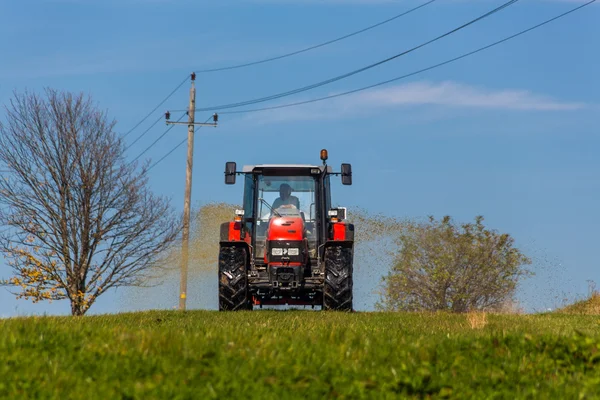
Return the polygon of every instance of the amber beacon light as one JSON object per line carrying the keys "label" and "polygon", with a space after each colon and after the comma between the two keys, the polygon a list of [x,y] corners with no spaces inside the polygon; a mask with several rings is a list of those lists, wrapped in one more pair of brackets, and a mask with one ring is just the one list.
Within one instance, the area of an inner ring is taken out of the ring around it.
{"label": "amber beacon light", "polygon": [[320,153],[320,157],[324,164],[328,158],[328,151],[326,149],[322,149]]}

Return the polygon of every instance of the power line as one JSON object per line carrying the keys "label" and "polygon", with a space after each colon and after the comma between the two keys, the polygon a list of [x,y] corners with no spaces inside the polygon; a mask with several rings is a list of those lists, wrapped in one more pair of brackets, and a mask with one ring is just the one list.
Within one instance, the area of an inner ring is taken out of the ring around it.
{"label": "power line", "polygon": [[132,128],[126,133],[123,136],[123,138],[127,137],[127,136],[142,124],[148,118],[161,106],[171,97],[172,97],[174,93],[186,83],[188,79],[187,75],[186,78],[179,84],[175,87],[172,92],[168,95],[151,111],[139,122]]}
{"label": "power line", "polygon": [[598,0],[592,0],[550,19],[498,41],[462,55],[420,70],[368,86],[336,94],[309,100],[286,104],[277,106],[265,107],[263,108],[221,112],[220,114],[234,114],[265,111],[284,108],[317,102],[356,93],[397,81],[443,66],[483,51],[534,30],[570,14],[597,1]]}
{"label": "power line", "polygon": [[[168,129],[151,144],[134,159],[132,160],[130,164],[136,161],[137,160],[151,148],[169,132],[174,126],[175,125],[171,125]],[[187,112],[184,112],[181,116],[177,121],[178,122],[180,121],[186,116]]]}
{"label": "power line", "polygon": [[369,65],[353,71],[330,79],[289,91],[256,99],[217,106],[201,108],[197,108],[196,111],[213,111],[226,109],[255,104],[284,97],[303,92],[335,82],[368,70],[410,53],[418,49],[428,45],[467,27],[504,9],[519,1],[520,0],[511,0],[498,7],[460,26],[435,38],[403,52],[397,54],[388,58]]}
{"label": "power line", "polygon": [[362,29],[346,35],[315,45],[289,53],[261,60],[232,66],[201,70],[195,71],[198,73],[206,73],[213,72],[236,69],[260,64],[285,58],[306,52],[332,44],[357,35],[373,29],[398,19],[422,8],[438,0],[430,0],[425,3],[399,14],[380,22]]}
{"label": "power line", "polygon": [[131,146],[132,146],[138,141],[156,125],[165,117],[162,115],[160,115],[158,119],[149,127],[141,134],[131,143],[127,146],[125,147],[124,151],[128,150]]}
{"label": "power line", "polygon": [[[170,155],[187,141],[187,137],[178,144],[162,157],[151,165],[150,167],[146,169],[146,173],[147,172],[153,168],[158,164],[168,157]],[[210,116],[205,122],[206,123],[214,117]],[[197,127],[201,129],[202,126]]]}
{"label": "power line", "polygon": [[166,154],[160,159],[151,165],[146,171],[146,172],[150,170],[165,159],[170,155],[176,150],[180,147],[187,141],[187,137],[184,139],[177,145]]}

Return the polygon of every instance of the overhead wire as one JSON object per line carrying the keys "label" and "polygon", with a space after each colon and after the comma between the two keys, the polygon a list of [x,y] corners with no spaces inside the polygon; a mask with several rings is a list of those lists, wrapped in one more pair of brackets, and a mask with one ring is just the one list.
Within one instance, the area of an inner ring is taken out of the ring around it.
{"label": "overhead wire", "polygon": [[[596,2],[597,0],[590,1],[537,24],[531,27],[518,32],[495,42],[459,56],[414,72],[384,81],[371,85],[348,91],[305,101],[297,102],[276,106],[267,107],[256,109],[252,109],[232,111],[224,111],[220,114],[235,114],[265,111],[290,107],[317,102],[352,94],[380,86],[425,72],[449,64],[491,48],[523,35],[553,22],[579,10]],[[147,171],[153,168],[171,154],[188,140],[184,139],[160,159],[150,166]]]}
{"label": "overhead wire", "polygon": [[508,7],[520,0],[510,0],[486,13],[462,25],[417,46],[377,62],[345,74],[341,75],[313,84],[285,92],[260,98],[234,103],[200,108],[196,108],[196,111],[218,111],[231,108],[235,108],[247,105],[250,105],[273,100],[314,89],[349,77],[373,68],[398,58],[430,44],[459,31]]}
{"label": "overhead wire", "polygon": [[158,164],[168,157],[170,155],[181,146],[189,139],[185,138],[177,145],[173,148],[166,154],[150,166],[146,171],[147,172],[153,168]]}
{"label": "overhead wire", "polygon": [[146,134],[164,118],[163,114],[162,116],[161,114],[156,121],[143,132],[132,142],[124,148],[124,151],[128,150],[130,148]]}
{"label": "overhead wire", "polygon": [[188,78],[186,75],[186,78],[180,83],[154,108],[140,121],[138,123],[122,136],[122,139],[126,137],[136,129],[144,122],[161,106],[170,98],[187,82]]}
{"label": "overhead wire", "polygon": [[282,59],[313,50],[332,44],[368,31],[393,21],[416,11],[424,7],[433,3],[438,0],[430,0],[422,4],[392,17],[375,24],[362,29],[340,37],[315,45],[306,48],[281,55],[257,61],[240,64],[231,66],[200,70],[197,70],[196,73],[207,73],[214,72],[237,69],[269,62]]}
{"label": "overhead wire", "polygon": [[336,94],[313,99],[309,100],[262,108],[220,112],[220,114],[235,114],[257,112],[285,108],[323,101],[352,94],[370,89],[403,79],[443,66],[486,50],[525,34],[566,16],[596,2],[598,0],[592,0],[536,25],[500,40],[475,50],[445,61],[404,75],[367,86],[352,90]]}
{"label": "overhead wire", "polygon": [[[416,11],[438,0],[430,0],[422,4],[385,20],[370,26],[335,39],[331,40],[293,52],[253,62],[231,66],[196,71],[196,73],[205,73],[242,68],[248,66],[260,64],[281,59],[306,52],[335,43],[340,41],[365,32],[383,25]],[[187,82],[187,77],[179,84],[154,108],[140,121],[122,136],[125,138],[141,125],[144,122],[178,90]],[[151,128],[155,126],[157,122],[155,122],[139,137],[132,143],[128,145],[126,149],[130,147],[148,132]]]}
{"label": "overhead wire", "polygon": [[[170,132],[170,130],[176,125],[172,125],[168,128],[167,128],[165,132],[161,135],[151,144],[135,158],[130,162],[130,164],[134,163],[137,160],[150,149],[159,141]],[[180,122],[187,113],[185,111],[177,121],[178,122]]]}
{"label": "overhead wire", "polygon": [[[185,138],[178,144],[162,157],[146,169],[146,173],[147,172],[153,168],[165,159],[181,146],[189,139]],[[210,116],[205,122],[206,123],[214,117]],[[202,126],[197,127],[202,129]]]}

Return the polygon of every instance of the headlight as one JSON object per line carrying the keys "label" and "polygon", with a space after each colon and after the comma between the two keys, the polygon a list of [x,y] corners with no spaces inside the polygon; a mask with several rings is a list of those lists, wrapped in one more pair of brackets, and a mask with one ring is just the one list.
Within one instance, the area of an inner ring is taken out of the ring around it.
{"label": "headlight", "polygon": [[298,256],[299,254],[299,249],[297,248],[289,248],[288,250],[288,254],[291,256]]}
{"label": "headlight", "polygon": [[272,251],[272,255],[275,256],[282,256],[283,254],[283,249],[279,248],[273,248]]}

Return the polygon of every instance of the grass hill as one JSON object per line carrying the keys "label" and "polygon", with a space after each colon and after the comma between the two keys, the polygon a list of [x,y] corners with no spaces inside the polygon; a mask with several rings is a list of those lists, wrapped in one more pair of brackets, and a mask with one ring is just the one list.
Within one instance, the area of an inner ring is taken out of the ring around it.
{"label": "grass hill", "polygon": [[0,398],[87,399],[268,399],[353,398],[594,398],[600,385],[600,320],[595,316],[559,314],[529,315],[358,313],[344,314],[301,311],[260,311],[233,313],[202,311],[153,311],[149,312],[77,318],[63,317],[31,317],[0,320]]}

